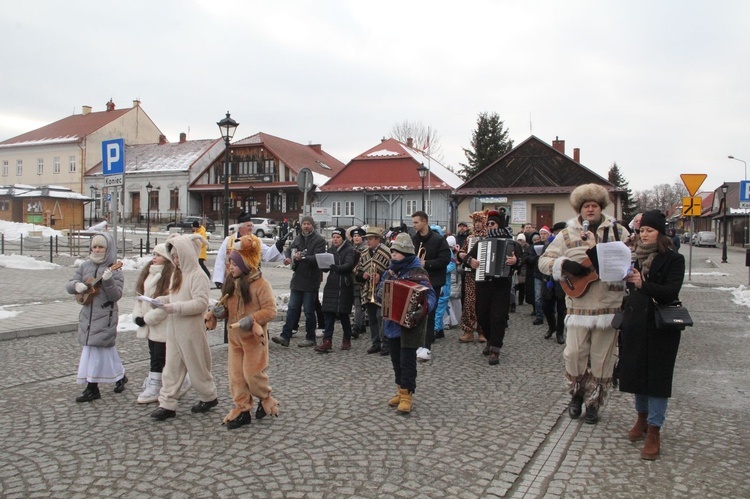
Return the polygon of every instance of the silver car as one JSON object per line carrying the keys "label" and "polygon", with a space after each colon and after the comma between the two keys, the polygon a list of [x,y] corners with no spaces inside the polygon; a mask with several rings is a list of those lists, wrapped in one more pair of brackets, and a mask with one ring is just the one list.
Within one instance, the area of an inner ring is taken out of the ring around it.
{"label": "silver car", "polygon": [[707,246],[716,247],[717,245],[716,236],[714,232],[710,231],[701,231],[694,235],[693,242],[694,246]]}

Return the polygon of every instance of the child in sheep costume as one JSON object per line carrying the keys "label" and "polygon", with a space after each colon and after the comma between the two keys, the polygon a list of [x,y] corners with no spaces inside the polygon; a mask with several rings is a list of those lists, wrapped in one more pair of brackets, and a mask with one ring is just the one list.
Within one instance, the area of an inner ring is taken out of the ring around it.
{"label": "child in sheep costume", "polygon": [[250,411],[253,405],[253,395],[260,400],[255,415],[258,420],[269,414],[278,416],[278,402],[271,394],[267,372],[269,354],[267,324],[276,317],[277,310],[274,293],[268,281],[263,278],[259,268],[261,257],[261,242],[255,235],[244,235],[234,243],[232,252],[229,257],[230,267],[222,289],[223,295],[215,307],[205,316],[208,328],[215,327],[217,317],[228,320],[228,373],[230,390],[235,406],[223,420],[229,430],[251,423]]}

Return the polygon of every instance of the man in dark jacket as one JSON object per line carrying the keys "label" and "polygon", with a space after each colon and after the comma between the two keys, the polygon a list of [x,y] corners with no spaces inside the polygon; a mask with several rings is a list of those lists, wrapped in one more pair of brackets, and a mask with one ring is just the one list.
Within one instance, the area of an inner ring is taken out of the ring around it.
{"label": "man in dark jacket", "polygon": [[326,243],[324,238],[315,231],[314,221],[312,217],[304,216],[301,222],[301,232],[286,250],[284,264],[287,265],[291,264],[294,273],[290,283],[290,297],[287,310],[286,320],[280,336],[271,338],[274,342],[286,347],[291,339],[293,327],[298,324],[302,306],[304,306],[306,336],[305,340],[299,343],[298,347],[309,347],[315,345],[315,333],[316,325],[315,306],[321,281],[321,275],[315,255],[326,251]]}
{"label": "man in dark jacket", "polygon": [[341,350],[350,350],[351,344],[352,330],[350,320],[350,314],[354,300],[353,291],[353,277],[352,273],[357,259],[352,244],[345,237],[345,229],[336,227],[332,233],[331,239],[332,247],[328,252],[334,256],[334,263],[323,272],[330,272],[324,289],[322,307],[325,319],[325,330],[322,344],[315,347],[316,352],[327,353],[332,352],[332,341],[334,324],[337,319],[341,322],[343,330],[343,338]]}
{"label": "man in dark jacket", "polygon": [[[437,297],[440,297],[441,290],[446,281],[446,270],[451,258],[451,251],[445,238],[434,232],[429,228],[428,215],[423,211],[417,211],[412,216],[412,223],[416,233],[411,239],[417,252],[417,256],[422,260],[423,267],[428,273],[430,281]],[[416,352],[419,360],[426,361],[431,360],[431,346],[435,338],[434,328],[435,318],[435,311],[433,310],[428,317],[427,329],[424,346]]]}

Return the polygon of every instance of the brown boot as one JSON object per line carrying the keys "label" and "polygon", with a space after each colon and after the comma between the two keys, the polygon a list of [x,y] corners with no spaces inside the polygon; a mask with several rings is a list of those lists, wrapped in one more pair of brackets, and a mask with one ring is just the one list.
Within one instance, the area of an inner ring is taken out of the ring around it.
{"label": "brown boot", "polygon": [[648,424],[645,444],[641,452],[641,459],[648,460],[654,460],[658,459],[660,452],[660,427],[649,425]]}
{"label": "brown boot", "polygon": [[[402,389],[397,384],[397,392],[395,396],[391,398],[388,402],[389,407],[395,407],[399,405],[401,399]],[[408,393],[408,390],[405,391]]]}
{"label": "brown boot", "polygon": [[480,333],[478,335],[478,340],[476,340],[480,343],[485,343],[487,341],[484,335]]}
{"label": "brown boot", "polygon": [[637,420],[627,435],[628,440],[632,442],[636,442],[644,439],[646,435],[647,426],[647,413],[637,413]]}
{"label": "brown boot", "polygon": [[398,405],[397,410],[400,414],[407,414],[411,411],[412,405],[412,393],[409,392],[408,389],[400,389],[400,401]]}
{"label": "brown boot", "polygon": [[472,332],[466,332],[461,336],[458,338],[459,342],[464,343],[470,343],[474,342],[474,336]]}

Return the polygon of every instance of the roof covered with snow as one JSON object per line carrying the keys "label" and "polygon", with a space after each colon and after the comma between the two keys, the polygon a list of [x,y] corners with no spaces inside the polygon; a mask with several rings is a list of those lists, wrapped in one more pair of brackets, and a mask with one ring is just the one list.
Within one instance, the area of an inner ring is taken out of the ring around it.
{"label": "roof covered with snow", "polygon": [[65,199],[85,201],[90,201],[92,198],[73,191],[69,188],[57,186],[42,186],[38,187],[34,187],[31,189],[16,192],[13,197],[20,198],[30,198],[41,197],[59,199]]}
{"label": "roof covered with snow", "polygon": [[[125,145],[125,173],[144,172],[183,171],[189,171],[194,164],[206,156],[210,155],[212,160],[225,150],[222,138],[212,139],[193,140],[184,142],[159,144]],[[87,175],[102,175],[102,163],[100,162],[85,173]]]}
{"label": "roof covered with snow", "polygon": [[322,192],[332,192],[365,190],[372,191],[421,189],[423,184],[416,169],[422,164],[430,170],[424,182],[425,188],[434,189],[451,190],[461,185],[462,180],[441,163],[420,150],[411,148],[395,139],[387,139],[351,160],[348,165],[321,188]]}

